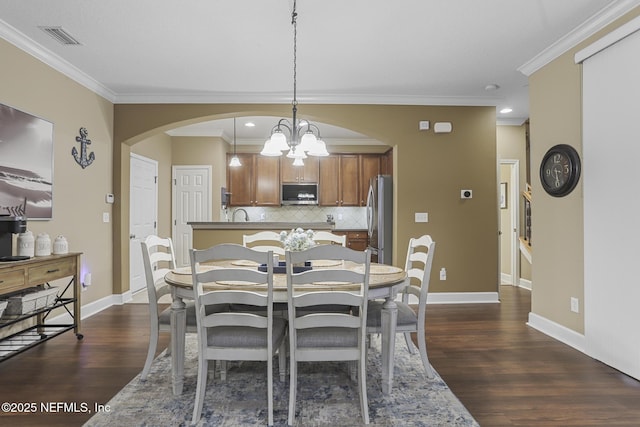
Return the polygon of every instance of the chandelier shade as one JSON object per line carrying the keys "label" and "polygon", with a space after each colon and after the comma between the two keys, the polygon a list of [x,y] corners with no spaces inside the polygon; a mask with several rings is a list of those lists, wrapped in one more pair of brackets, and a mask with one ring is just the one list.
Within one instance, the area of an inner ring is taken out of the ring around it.
{"label": "chandelier shade", "polygon": [[294,0],[291,21],[294,29],[293,48],[293,90],[292,113],[292,121],[284,118],[279,120],[277,125],[272,129],[270,137],[266,141],[260,154],[266,156],[278,156],[282,155],[284,151],[288,151],[287,158],[294,158],[294,166],[303,166],[303,160],[307,155],[314,156],[328,156],[329,154],[326,148],[326,144],[322,141],[319,128],[306,120],[299,120],[297,117],[297,42],[297,19],[296,0]]}

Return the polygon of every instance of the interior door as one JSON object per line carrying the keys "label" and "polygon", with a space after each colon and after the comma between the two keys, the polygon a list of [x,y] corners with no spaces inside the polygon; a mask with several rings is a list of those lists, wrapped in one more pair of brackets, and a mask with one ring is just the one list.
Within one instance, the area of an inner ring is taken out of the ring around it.
{"label": "interior door", "polygon": [[130,158],[130,242],[130,291],[134,293],[145,288],[145,281],[141,247],[141,243],[148,235],[157,233],[157,177],[158,163],[154,160],[131,153]]}
{"label": "interior door", "polygon": [[192,229],[188,222],[211,221],[212,214],[211,185],[212,170],[211,166],[173,166],[173,195],[172,199],[173,233],[174,248],[177,266],[189,266],[189,249],[193,247]]}

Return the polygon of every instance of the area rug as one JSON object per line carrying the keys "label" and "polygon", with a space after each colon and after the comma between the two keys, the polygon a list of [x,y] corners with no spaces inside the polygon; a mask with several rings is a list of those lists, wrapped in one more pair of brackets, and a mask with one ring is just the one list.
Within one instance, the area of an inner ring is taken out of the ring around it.
{"label": "area rug", "polygon": [[[380,377],[380,343],[376,339],[368,352],[367,383],[371,426],[424,426],[463,427],[479,425],[437,374],[431,380],[425,376],[419,354],[408,354],[404,340],[399,335],[396,344],[394,385],[391,395],[382,395]],[[184,389],[181,396],[173,396],[172,391],[170,358],[162,354],[155,360],[146,381],[141,381],[139,375],[108,402],[110,411],[96,414],[86,423],[85,427],[112,426],[190,426],[196,385],[197,365],[196,335],[187,334]],[[363,425],[360,412],[357,382],[350,380],[346,363],[305,363],[299,363],[298,398],[294,425],[307,427],[322,426],[342,427]],[[221,381],[218,373],[209,375],[202,417],[197,426],[259,426],[267,424],[266,379],[266,366],[264,362],[229,362],[226,382]],[[288,381],[280,382],[277,372],[277,360],[274,360],[274,426],[287,426],[289,386]]]}

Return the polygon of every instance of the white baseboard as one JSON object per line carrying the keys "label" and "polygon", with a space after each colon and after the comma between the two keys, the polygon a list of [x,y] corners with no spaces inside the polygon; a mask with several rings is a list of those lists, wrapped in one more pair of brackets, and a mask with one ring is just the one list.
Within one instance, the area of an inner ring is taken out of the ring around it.
{"label": "white baseboard", "polygon": [[531,291],[532,289],[532,281],[527,279],[520,278],[519,284],[519,288],[520,287],[527,289]]}
{"label": "white baseboard", "polygon": [[559,324],[534,313],[529,313],[529,317],[527,325],[545,334],[586,354],[586,343],[585,336],[563,326]]}
{"label": "white baseboard", "polygon": [[429,293],[427,299],[427,304],[450,304],[473,303],[499,303],[499,296],[498,292],[462,292],[458,293],[454,292],[446,293]]}
{"label": "white baseboard", "polygon": [[[460,293],[428,293],[427,304],[453,304],[476,303],[499,303],[498,292],[462,292]],[[83,305],[81,309],[81,319],[85,319],[106,309],[113,305],[121,305],[132,300],[132,295],[129,290],[123,294],[115,294],[105,297],[93,302]],[[47,323],[69,323],[73,321],[68,313],[63,314],[47,319]],[[409,304],[417,304],[418,300],[416,296],[411,294]]]}
{"label": "white baseboard", "polygon": [[501,282],[501,284],[513,284],[513,282],[512,275],[510,274],[505,273],[501,273],[501,278],[500,276]]}
{"label": "white baseboard", "polygon": [[[81,306],[81,319],[85,319],[94,315],[114,305],[121,305],[131,300],[131,293],[128,291],[123,294],[114,294]],[[70,323],[74,321],[69,314],[65,312],[52,318],[47,318],[46,323]]]}

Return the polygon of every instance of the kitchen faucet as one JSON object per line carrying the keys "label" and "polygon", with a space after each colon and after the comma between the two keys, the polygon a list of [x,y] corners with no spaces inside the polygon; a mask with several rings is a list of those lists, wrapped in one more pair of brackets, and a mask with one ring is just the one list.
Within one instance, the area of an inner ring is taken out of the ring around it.
{"label": "kitchen faucet", "polygon": [[249,220],[249,216],[247,212],[244,208],[237,208],[236,210],[235,208],[232,214],[232,222],[236,222],[235,218],[238,211],[240,211],[244,212],[245,216],[245,222],[248,222]]}

